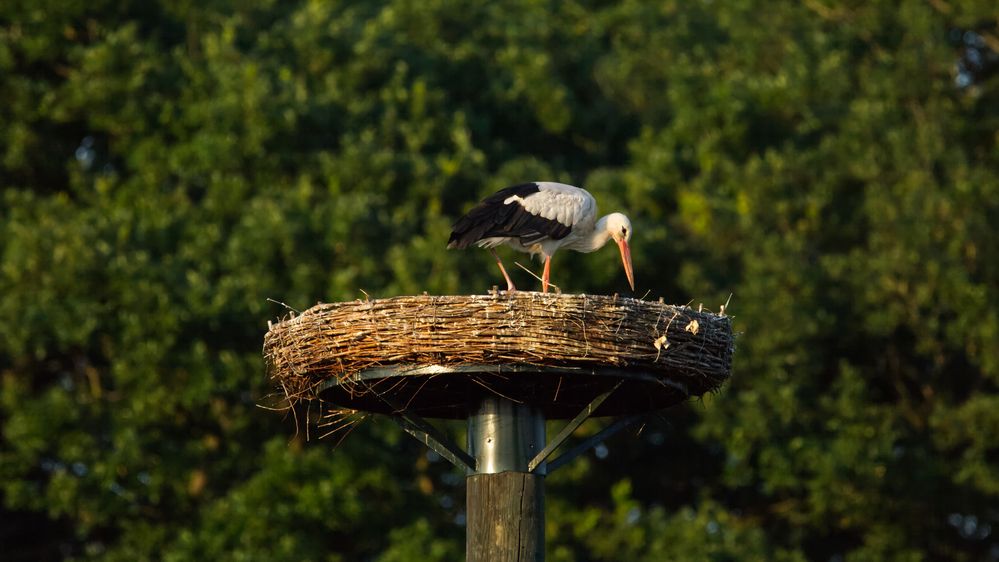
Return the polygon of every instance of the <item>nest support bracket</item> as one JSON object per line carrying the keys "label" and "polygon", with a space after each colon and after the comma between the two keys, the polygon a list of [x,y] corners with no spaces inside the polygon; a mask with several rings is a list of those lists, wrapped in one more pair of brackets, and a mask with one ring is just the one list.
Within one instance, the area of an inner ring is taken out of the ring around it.
{"label": "nest support bracket", "polygon": [[615,434],[647,416],[644,412],[621,418],[617,420],[597,433],[578,444],[553,460],[547,463],[547,471],[551,472],[568,463],[576,458],[581,454],[591,449]]}
{"label": "nest support bracket", "polygon": [[[618,419],[610,425],[576,445],[553,460],[546,463],[547,459],[577,430],[622,383],[618,382],[613,388],[598,395],[586,406],[540,451],[531,458],[526,467],[526,472],[533,473],[547,474],[568,463],[621,430],[646,417],[646,413],[636,414]],[[420,416],[394,408],[399,413],[388,416],[406,432],[455,466],[471,474],[478,473],[479,461],[459,446],[446,435]],[[476,422],[470,418],[469,423],[470,439],[469,444],[471,449],[473,444],[471,433]],[[527,424],[545,423],[542,417],[535,420],[525,420]]]}
{"label": "nest support bracket", "polygon": [[403,414],[390,416],[403,430],[457,467],[474,473],[477,464],[476,460],[428,422],[421,417],[411,414]]}
{"label": "nest support bracket", "polygon": [[476,459],[463,450],[449,438],[420,416],[408,412],[383,395],[379,395],[380,399],[391,408],[394,413],[388,416],[407,433],[459,468],[474,472],[477,465]]}
{"label": "nest support bracket", "polygon": [[[621,386],[622,382],[619,380],[613,388],[596,396],[591,402],[556,435],[554,439],[545,446],[528,464],[528,471],[533,473],[558,447],[562,445],[565,441],[585,420],[589,418],[596,409],[616,390]],[[548,470],[554,470],[549,465]]]}

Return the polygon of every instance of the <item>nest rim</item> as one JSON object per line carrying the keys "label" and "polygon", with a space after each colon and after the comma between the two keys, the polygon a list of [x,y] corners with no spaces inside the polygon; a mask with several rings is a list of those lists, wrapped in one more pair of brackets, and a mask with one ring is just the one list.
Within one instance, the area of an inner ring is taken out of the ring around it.
{"label": "nest rim", "polygon": [[617,415],[662,409],[718,389],[730,378],[734,339],[730,317],[697,309],[626,297],[597,295],[521,292],[511,294],[495,292],[485,295],[435,296],[406,296],[320,304],[270,326],[263,343],[269,374],[283,388],[290,407],[297,401],[318,399],[341,410],[393,414],[403,410],[428,417],[462,418],[487,395],[497,395],[538,407],[550,418],[572,417],[596,396],[622,382],[594,415]]}

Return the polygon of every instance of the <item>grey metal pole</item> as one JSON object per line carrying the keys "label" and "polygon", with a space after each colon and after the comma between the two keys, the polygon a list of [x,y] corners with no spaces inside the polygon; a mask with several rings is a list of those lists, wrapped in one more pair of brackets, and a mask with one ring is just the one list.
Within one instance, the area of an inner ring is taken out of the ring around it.
{"label": "grey metal pole", "polygon": [[544,558],[544,478],[546,467],[543,462],[531,473],[527,464],[545,447],[545,418],[539,409],[503,398],[491,396],[483,399],[468,419],[468,453],[476,459],[476,471],[468,471],[466,503],[466,562],[542,562]]}

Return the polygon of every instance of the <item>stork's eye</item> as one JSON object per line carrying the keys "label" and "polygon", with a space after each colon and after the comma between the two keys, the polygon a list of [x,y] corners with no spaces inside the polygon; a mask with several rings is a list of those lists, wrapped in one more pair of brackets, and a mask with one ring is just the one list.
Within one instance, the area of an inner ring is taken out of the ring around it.
{"label": "stork's eye", "polygon": [[622,235],[626,237],[627,237],[627,235],[628,231],[626,227],[622,227],[621,230]]}

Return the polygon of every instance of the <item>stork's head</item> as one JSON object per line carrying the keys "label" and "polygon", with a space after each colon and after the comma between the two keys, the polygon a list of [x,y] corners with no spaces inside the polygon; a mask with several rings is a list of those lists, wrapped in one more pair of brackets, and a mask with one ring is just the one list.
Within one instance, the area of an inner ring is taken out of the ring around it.
{"label": "stork's head", "polygon": [[634,278],[629,243],[632,233],[632,226],[628,217],[623,214],[614,212],[606,216],[606,230],[618,245],[620,251],[625,272],[632,290],[634,290]]}
{"label": "stork's head", "polygon": [[606,228],[615,241],[620,241],[629,242],[632,235],[632,226],[628,217],[621,213],[616,212],[607,215]]}

